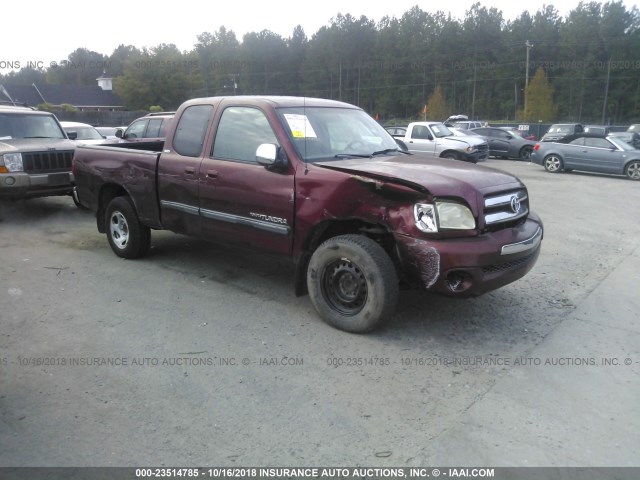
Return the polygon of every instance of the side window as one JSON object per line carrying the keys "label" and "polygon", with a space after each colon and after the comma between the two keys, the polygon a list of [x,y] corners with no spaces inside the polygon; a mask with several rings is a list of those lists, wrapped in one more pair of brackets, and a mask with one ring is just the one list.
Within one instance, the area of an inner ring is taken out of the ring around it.
{"label": "side window", "polygon": [[228,107],[222,114],[217,130],[212,152],[213,157],[240,161],[245,162],[256,163],[256,151],[259,145],[267,143],[280,145],[264,113],[258,109],[251,107]]}
{"label": "side window", "polygon": [[179,120],[173,140],[173,147],[178,154],[185,156],[196,157],[200,155],[208,125],[213,111],[213,105],[195,105],[187,108],[183,113]]}
{"label": "side window", "polygon": [[123,138],[142,138],[148,120],[142,119],[143,120],[138,120],[131,124],[124,134]]}
{"label": "side window", "polygon": [[603,138],[585,138],[585,146],[591,147],[602,148],[607,148],[605,149],[613,148],[613,145],[607,140]]}
{"label": "side window", "polygon": [[505,140],[508,139],[509,133],[505,131],[501,130],[489,130],[493,133],[490,134],[498,138],[505,139]]}
{"label": "side window", "polygon": [[472,130],[476,133],[483,136],[493,136],[492,133],[492,131],[490,129],[482,128]]}
{"label": "side window", "polygon": [[572,140],[569,144],[571,145],[582,146],[584,146],[585,139],[583,137]]}
{"label": "side window", "polygon": [[160,131],[163,121],[160,117],[155,119],[150,119],[148,125],[147,130],[144,136],[147,138],[155,138],[160,137]]}
{"label": "side window", "polygon": [[412,131],[411,138],[418,139],[428,139],[428,131],[427,127],[420,125],[416,125],[418,126],[414,126]]}

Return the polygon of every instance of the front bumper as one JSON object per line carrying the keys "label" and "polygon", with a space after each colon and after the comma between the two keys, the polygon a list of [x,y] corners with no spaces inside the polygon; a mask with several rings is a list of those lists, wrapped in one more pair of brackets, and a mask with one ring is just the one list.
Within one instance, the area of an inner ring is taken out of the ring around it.
{"label": "front bumper", "polygon": [[531,213],[525,223],[518,226],[470,238],[435,240],[421,239],[395,234],[404,279],[412,286],[448,296],[465,297],[478,296],[506,285],[524,276],[535,264],[540,252],[543,235],[543,226],[541,220],[535,214]]}
{"label": "front bumper", "polygon": [[62,172],[40,173],[31,174],[23,172],[16,172],[14,173],[6,173],[0,174],[0,198],[25,198],[46,196],[53,195],[63,195],[72,193],[75,184],[72,172]]}

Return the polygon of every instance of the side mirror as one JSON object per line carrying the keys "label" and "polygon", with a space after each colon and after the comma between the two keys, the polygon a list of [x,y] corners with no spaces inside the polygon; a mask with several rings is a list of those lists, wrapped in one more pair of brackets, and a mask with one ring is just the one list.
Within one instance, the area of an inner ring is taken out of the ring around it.
{"label": "side mirror", "polygon": [[122,129],[117,129],[115,132],[115,136],[118,138],[123,138],[124,133]]}
{"label": "side mirror", "polygon": [[67,137],[71,140],[76,140],[77,138],[77,132],[75,131],[68,131],[67,133]]}
{"label": "side mirror", "polygon": [[287,164],[286,158],[280,148],[275,144],[260,144],[256,151],[256,159],[257,163],[263,166],[268,170],[275,171],[283,169]]}
{"label": "side mirror", "polygon": [[511,135],[509,133],[506,137],[508,140],[515,138]]}

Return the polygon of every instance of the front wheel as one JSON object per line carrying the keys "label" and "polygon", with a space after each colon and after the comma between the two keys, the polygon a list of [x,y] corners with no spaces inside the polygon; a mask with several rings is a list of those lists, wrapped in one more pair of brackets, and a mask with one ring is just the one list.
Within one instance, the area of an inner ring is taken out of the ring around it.
{"label": "front wheel", "polygon": [[355,333],[363,333],[373,330],[391,316],[395,310],[398,296],[398,278],[391,258],[380,245],[370,238],[360,235],[351,234],[334,237],[321,244],[312,255],[307,270],[307,287],[312,302],[322,319],[329,324],[339,329]]}
{"label": "front wheel", "polygon": [[520,152],[519,156],[521,160],[528,161],[531,159],[531,155],[533,151],[533,147],[529,146],[524,146],[520,151]]}
{"label": "front wheel", "polygon": [[627,166],[625,170],[625,173],[628,178],[632,180],[636,180],[636,181],[640,180],[640,161],[631,161]]}
{"label": "front wheel", "polygon": [[113,199],[107,206],[105,218],[105,228],[110,246],[115,254],[123,258],[132,259],[141,257],[148,251],[150,244],[150,228],[142,224],[129,197],[121,196]]}
{"label": "front wheel", "polygon": [[563,164],[562,160],[559,156],[551,154],[553,155],[546,156],[543,163],[545,168],[548,172],[555,173],[559,172],[563,168]]}
{"label": "front wheel", "polygon": [[459,159],[458,155],[452,152],[448,152],[443,155],[442,154],[442,158],[458,160]]}

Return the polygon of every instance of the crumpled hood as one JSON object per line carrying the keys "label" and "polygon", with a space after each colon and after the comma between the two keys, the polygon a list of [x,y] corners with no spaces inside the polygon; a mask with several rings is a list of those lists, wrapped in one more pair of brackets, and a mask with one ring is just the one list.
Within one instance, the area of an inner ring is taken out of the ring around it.
{"label": "crumpled hood", "polygon": [[0,154],[4,153],[21,152],[35,152],[53,150],[75,150],[76,145],[71,141],[67,139],[36,138],[30,139],[20,139],[4,139],[0,140]]}
{"label": "crumpled hood", "polygon": [[514,188],[522,188],[523,185],[518,178],[508,173],[496,169],[449,159],[439,159],[416,154],[412,155],[392,156],[369,159],[350,159],[334,161],[314,162],[314,164],[322,167],[359,175],[368,175],[404,184],[412,184],[418,190],[427,191],[434,196],[441,196],[451,197],[456,196],[465,198],[471,203],[475,203],[477,194],[485,195],[492,192]]}

